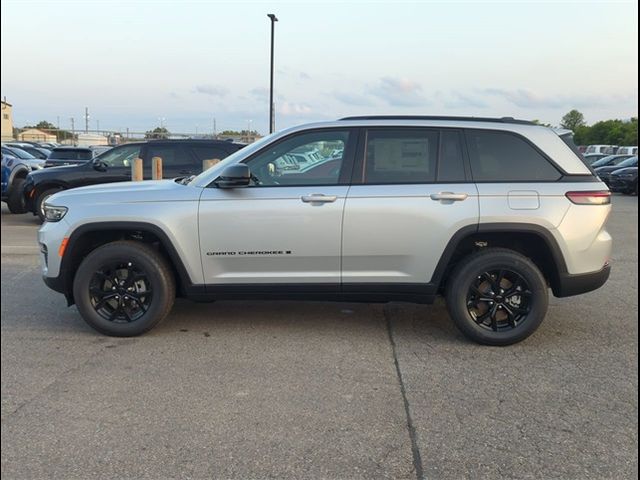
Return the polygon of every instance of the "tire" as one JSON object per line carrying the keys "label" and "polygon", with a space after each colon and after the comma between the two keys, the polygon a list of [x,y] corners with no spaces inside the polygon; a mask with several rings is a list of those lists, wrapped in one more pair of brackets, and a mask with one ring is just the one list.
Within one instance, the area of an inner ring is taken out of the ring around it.
{"label": "tire", "polygon": [[166,259],[149,245],[133,241],[116,241],[96,248],[81,263],[76,273],[73,283],[74,300],[83,319],[94,329],[108,336],[127,337],[140,335],[148,331],[158,324],[169,314],[175,300],[175,280],[171,269]]}
{"label": "tire", "polygon": [[36,199],[35,204],[35,212],[43,223],[45,221],[43,209],[43,205],[46,199],[56,193],[63,189],[57,188],[49,188],[40,193]]}
{"label": "tire", "polygon": [[26,207],[24,198],[23,194],[25,179],[23,178],[16,178],[13,182],[11,188],[7,201],[7,205],[9,210],[12,214],[19,214],[26,213]]}
{"label": "tire", "polygon": [[[499,346],[505,346],[520,342],[535,332],[545,317],[548,309],[549,291],[545,278],[536,265],[528,258],[511,250],[499,248],[488,248],[470,255],[462,260],[455,268],[447,285],[446,294],[448,308],[454,324],[468,338],[480,344]],[[502,275],[502,279],[498,282],[498,275]]]}

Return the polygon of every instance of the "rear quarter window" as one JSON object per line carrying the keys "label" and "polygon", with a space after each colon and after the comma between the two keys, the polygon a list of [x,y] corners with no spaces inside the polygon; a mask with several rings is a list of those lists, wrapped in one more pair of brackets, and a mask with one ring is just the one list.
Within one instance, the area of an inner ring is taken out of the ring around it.
{"label": "rear quarter window", "polygon": [[541,153],[522,137],[508,132],[476,130],[466,130],[465,133],[467,141],[473,178],[476,182],[507,182],[520,181],[524,182],[549,181],[555,181],[561,179],[561,173]]}

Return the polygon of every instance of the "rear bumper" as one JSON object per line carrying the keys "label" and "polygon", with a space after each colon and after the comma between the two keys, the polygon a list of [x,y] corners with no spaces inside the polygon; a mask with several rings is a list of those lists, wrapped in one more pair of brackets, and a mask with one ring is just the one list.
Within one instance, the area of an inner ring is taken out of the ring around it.
{"label": "rear bumper", "polygon": [[578,295],[593,291],[604,285],[607,281],[610,275],[611,269],[611,265],[606,265],[602,270],[585,274],[581,274],[573,275],[569,274],[561,275],[559,279],[559,283],[556,289],[554,289],[554,295],[560,298]]}

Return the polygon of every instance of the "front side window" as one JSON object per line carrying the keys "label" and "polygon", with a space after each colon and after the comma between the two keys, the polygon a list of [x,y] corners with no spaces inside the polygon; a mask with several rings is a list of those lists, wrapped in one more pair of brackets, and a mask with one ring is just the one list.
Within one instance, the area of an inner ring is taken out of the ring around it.
{"label": "front side window", "polygon": [[418,129],[395,129],[373,129],[368,131],[367,136],[365,155],[364,183],[373,184],[423,183],[435,182],[439,132],[434,130]]}
{"label": "front side window", "polygon": [[519,136],[506,132],[501,132],[477,130],[467,130],[466,135],[471,163],[471,167],[474,181],[483,182],[536,181],[557,181],[561,176],[560,172],[543,156],[531,145]]}
{"label": "front side window", "polygon": [[252,186],[274,186],[281,185],[285,186],[326,185],[337,185],[343,165],[344,151],[349,139],[349,132],[345,130],[328,130],[324,131],[298,134],[274,145],[247,161],[249,167],[253,176]]}
{"label": "front side window", "polygon": [[114,148],[96,157],[96,161],[103,163],[110,167],[130,167],[132,164],[134,159],[140,156],[140,145],[131,145],[127,146],[123,146]]}

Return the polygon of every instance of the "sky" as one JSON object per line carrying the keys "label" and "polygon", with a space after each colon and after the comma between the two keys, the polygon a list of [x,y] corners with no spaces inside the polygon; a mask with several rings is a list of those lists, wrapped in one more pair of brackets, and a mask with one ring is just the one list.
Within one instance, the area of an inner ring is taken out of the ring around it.
{"label": "sky", "polygon": [[538,120],[557,125],[564,114],[574,108],[583,112],[589,124],[603,119],[638,116],[638,9],[636,1],[569,2],[385,1],[270,2],[171,0],[1,0],[1,71],[0,94],[12,104],[15,126],[46,120],[68,129],[73,116],[77,130],[84,127],[84,107],[89,107],[91,129],[143,131],[162,125],[176,133],[210,133],[227,129],[268,131],[270,28],[269,12],[278,15],[275,27],[275,105],[277,130],[297,124],[363,114],[506,116]]}

